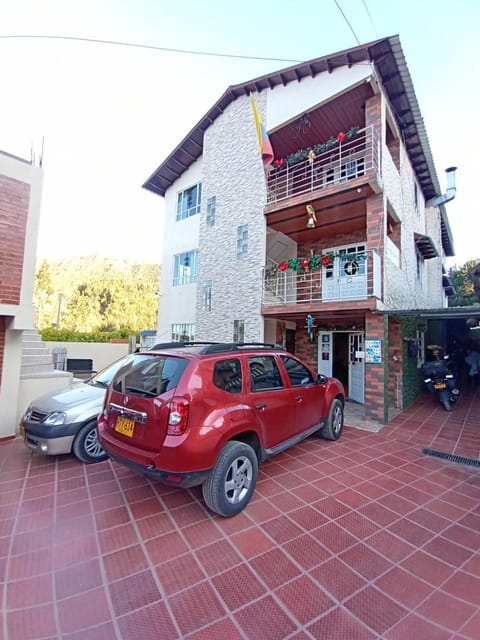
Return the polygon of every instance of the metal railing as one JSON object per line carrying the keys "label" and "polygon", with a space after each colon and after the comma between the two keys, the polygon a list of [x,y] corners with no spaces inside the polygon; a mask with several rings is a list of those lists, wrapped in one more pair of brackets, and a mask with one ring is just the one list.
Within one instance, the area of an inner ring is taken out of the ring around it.
{"label": "metal railing", "polygon": [[380,298],[381,284],[381,263],[379,254],[374,250],[369,250],[357,259],[348,256],[348,261],[337,256],[328,267],[304,272],[299,272],[289,269],[282,271],[275,265],[269,264],[263,271],[263,289],[262,304],[270,306],[285,305],[313,302],[332,302],[346,300],[365,300],[371,296]]}
{"label": "metal railing", "polygon": [[327,188],[354,179],[372,171],[378,172],[380,168],[379,140],[376,127],[372,125],[364,129],[359,130],[355,136],[325,152],[315,156],[311,162],[308,158],[292,165],[275,169],[270,172],[267,179],[267,204],[273,204],[291,197]]}

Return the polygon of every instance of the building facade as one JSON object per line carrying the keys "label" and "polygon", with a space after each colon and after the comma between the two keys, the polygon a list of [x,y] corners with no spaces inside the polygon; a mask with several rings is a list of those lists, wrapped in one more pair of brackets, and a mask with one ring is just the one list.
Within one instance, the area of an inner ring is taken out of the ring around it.
{"label": "building facade", "polygon": [[42,170],[27,161],[0,151],[0,438],[13,435],[17,426],[17,409],[20,387],[23,332],[34,328],[33,292],[34,288],[36,253],[43,174]]}
{"label": "building facade", "polygon": [[[445,207],[438,204],[441,192],[423,122],[398,37],[391,37],[284,69],[228,89],[143,186],[165,197],[165,231],[157,335],[157,342],[184,339],[281,343],[323,373],[338,377],[346,387],[348,398],[364,406],[366,418],[382,423],[388,420],[390,409],[403,407],[404,358],[423,359],[425,322],[409,323],[409,336],[395,311],[436,308],[447,306],[444,259],[454,253]],[[249,96],[253,94],[274,151],[273,164],[263,165]],[[417,350],[408,349],[413,334]]]}

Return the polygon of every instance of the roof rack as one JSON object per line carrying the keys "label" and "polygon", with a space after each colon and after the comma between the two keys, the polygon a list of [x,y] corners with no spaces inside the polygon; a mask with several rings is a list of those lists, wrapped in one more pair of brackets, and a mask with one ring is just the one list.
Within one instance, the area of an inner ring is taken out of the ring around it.
{"label": "roof rack", "polygon": [[197,346],[217,344],[210,341],[177,341],[179,342],[174,342],[158,343],[152,346],[149,350],[159,350],[175,348],[181,348],[189,346]]}
{"label": "roof rack", "polygon": [[155,344],[150,350],[161,350],[177,348],[182,348],[192,346],[200,346],[204,347],[200,350],[200,354],[204,355],[214,353],[238,351],[253,349],[277,350],[286,351],[286,349],[281,345],[270,343],[256,343],[258,342],[244,343],[237,342],[231,343],[222,343],[206,341],[193,341],[189,342],[172,342]]}
{"label": "roof rack", "polygon": [[285,351],[284,346],[267,343],[260,343],[253,342],[249,343],[212,343],[204,348],[201,352],[203,354],[216,353],[234,351],[239,351],[251,349],[280,350]]}

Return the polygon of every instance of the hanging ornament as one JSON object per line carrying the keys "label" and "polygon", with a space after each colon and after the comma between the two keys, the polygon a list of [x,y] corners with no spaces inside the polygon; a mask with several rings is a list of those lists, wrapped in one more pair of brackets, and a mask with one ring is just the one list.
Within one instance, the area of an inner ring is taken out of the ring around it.
{"label": "hanging ornament", "polygon": [[310,150],[307,157],[310,164],[313,164],[314,160],[315,160],[316,156],[315,152],[312,150]]}
{"label": "hanging ornament", "polygon": [[284,160],[282,159],[278,159],[274,161],[274,164],[277,169],[279,169],[283,166],[284,162]]}
{"label": "hanging ornament", "polygon": [[342,131],[338,133],[336,138],[340,145],[341,144],[345,141],[346,136],[344,132],[343,133]]}

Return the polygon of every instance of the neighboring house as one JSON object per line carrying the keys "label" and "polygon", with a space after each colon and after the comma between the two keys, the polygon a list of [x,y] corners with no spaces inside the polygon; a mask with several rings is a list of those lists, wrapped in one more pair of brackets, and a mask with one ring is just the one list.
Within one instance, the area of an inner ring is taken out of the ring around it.
{"label": "neighboring house", "polygon": [[0,438],[15,435],[20,414],[30,399],[54,386],[58,387],[65,386],[71,378],[70,374],[53,371],[52,357],[35,330],[33,299],[37,242],[43,174],[42,169],[25,160],[0,151]]}
{"label": "neighboring house", "polygon": [[[424,356],[426,322],[409,317],[417,349],[406,342],[404,320],[392,311],[447,307],[444,257],[453,255],[453,244],[445,208],[434,203],[441,192],[426,132],[398,37],[394,36],[293,66],[229,88],[143,185],[165,198],[165,226],[157,341],[184,339],[282,343],[321,372],[340,378],[350,399],[364,405],[366,418],[381,423],[387,422],[390,409],[403,407],[404,359],[413,358],[418,366]],[[262,164],[249,94],[253,93],[274,151],[275,160],[269,168]]]}

